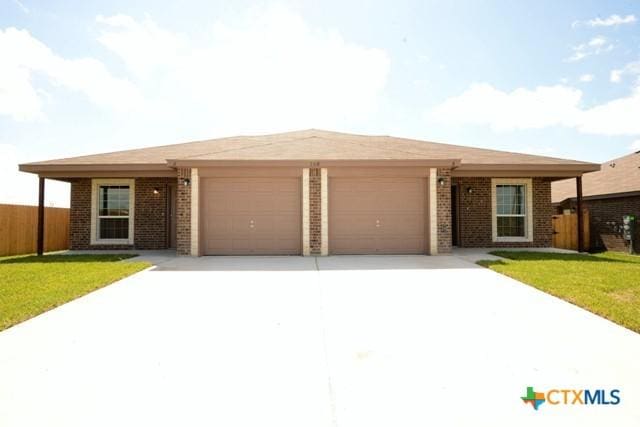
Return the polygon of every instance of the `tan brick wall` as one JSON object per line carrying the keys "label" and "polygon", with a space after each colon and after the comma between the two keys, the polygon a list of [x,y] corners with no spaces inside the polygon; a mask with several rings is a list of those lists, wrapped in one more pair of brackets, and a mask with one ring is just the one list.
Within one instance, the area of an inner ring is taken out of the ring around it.
{"label": "tan brick wall", "polygon": [[[164,249],[168,246],[167,233],[167,220],[166,215],[168,191],[166,186],[170,183],[175,182],[175,178],[136,178],[135,182],[134,249]],[[130,245],[90,245],[91,211],[91,195],[92,187],[90,178],[73,180],[71,184],[70,211],[70,243],[71,249],[79,250],[86,249],[130,249]],[[154,188],[158,188],[158,194],[153,193]]]}
{"label": "tan brick wall", "polygon": [[[459,247],[550,247],[552,243],[552,219],[553,209],[551,203],[551,182],[545,178],[532,178],[533,188],[533,242],[492,242],[492,233],[491,178],[479,177],[454,177],[452,182],[458,184],[460,201],[459,210],[459,225],[460,229],[459,240]],[[474,190],[470,195],[467,190],[470,187]]]}
{"label": "tan brick wall", "polygon": [[310,213],[309,217],[310,237],[310,246],[312,255],[320,255],[322,246],[321,225],[321,168],[311,168],[309,171],[309,205]]}
{"label": "tan brick wall", "polygon": [[180,255],[189,255],[191,251],[191,186],[185,186],[183,183],[183,179],[191,179],[191,168],[178,168],[178,175],[177,198],[177,224],[176,237],[177,253]]}
{"label": "tan brick wall", "polygon": [[451,228],[451,173],[450,169],[438,169],[437,174],[437,180],[441,179],[445,180],[443,185],[436,181],[437,195],[438,249],[438,254],[446,254],[451,252],[452,243]]}

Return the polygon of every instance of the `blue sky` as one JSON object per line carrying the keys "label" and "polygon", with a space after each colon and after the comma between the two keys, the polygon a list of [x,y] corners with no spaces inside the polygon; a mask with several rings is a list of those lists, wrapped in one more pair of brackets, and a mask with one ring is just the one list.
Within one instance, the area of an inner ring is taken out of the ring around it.
{"label": "blue sky", "polygon": [[[152,1],[71,2],[0,0],[0,178],[15,185],[0,187],[0,202],[34,203],[35,178],[16,172],[16,163],[21,162],[239,134],[263,133],[313,127],[368,134],[384,134],[600,162],[640,149],[640,3],[633,1],[443,2],[427,1],[361,2],[328,1],[232,2],[193,1],[163,3]],[[68,204],[67,184],[51,184],[47,203],[59,206]]]}

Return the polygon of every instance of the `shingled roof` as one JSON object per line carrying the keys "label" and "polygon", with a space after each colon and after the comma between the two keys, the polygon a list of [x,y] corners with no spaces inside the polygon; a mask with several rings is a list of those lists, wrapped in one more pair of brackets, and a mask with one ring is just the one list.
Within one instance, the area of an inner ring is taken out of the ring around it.
{"label": "shingled roof", "polygon": [[[583,191],[583,197],[588,197],[593,198],[606,196],[621,195],[637,192],[640,193],[640,151],[603,163],[599,171],[585,174],[582,179]],[[571,179],[554,182],[552,186],[552,199],[553,203],[559,203],[567,199],[576,197],[576,187],[575,180]]]}
{"label": "shingled roof", "polygon": [[480,167],[484,168],[505,166],[516,167],[537,167],[564,168],[572,170],[594,170],[594,164],[570,160],[431,142],[386,136],[357,135],[312,129],[308,130],[257,136],[239,136],[175,144],[38,162],[21,165],[21,171],[36,172],[54,167],[57,171],[69,167],[77,170],[82,167],[100,166],[105,170],[110,166],[138,166],[145,169],[174,167],[192,162],[217,161],[266,161],[381,160],[434,160],[449,161],[462,168]]}

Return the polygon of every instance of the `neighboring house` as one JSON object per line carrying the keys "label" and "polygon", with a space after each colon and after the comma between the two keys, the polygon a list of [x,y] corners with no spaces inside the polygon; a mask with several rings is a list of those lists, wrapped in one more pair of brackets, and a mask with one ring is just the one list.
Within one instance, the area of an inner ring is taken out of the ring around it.
{"label": "neighboring house", "polygon": [[293,255],[362,254],[427,254],[450,253],[452,245],[464,247],[550,247],[552,236],[551,182],[600,169],[598,164],[382,136],[367,136],[312,130],[260,136],[242,136],[24,164],[19,170],[40,174],[42,194],[45,178],[71,182],[71,245],[72,249],[109,248],[165,249],[177,247],[177,253],[196,255],[281,254]]}
{"label": "neighboring house", "polygon": [[[599,171],[583,175],[583,208],[589,209],[591,244],[592,249],[626,250],[628,245],[622,236],[622,219],[624,215],[635,214],[640,220],[640,152],[636,152],[629,155],[603,163]],[[576,211],[576,189],[575,184],[572,180],[554,181],[552,188],[552,198],[554,206],[559,214],[567,210]],[[636,228],[638,232],[634,241],[640,241],[640,222]]]}

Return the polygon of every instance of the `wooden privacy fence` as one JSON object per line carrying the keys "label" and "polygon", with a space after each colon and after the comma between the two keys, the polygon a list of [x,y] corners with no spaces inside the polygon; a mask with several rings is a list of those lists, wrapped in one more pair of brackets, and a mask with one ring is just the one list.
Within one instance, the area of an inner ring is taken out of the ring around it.
{"label": "wooden privacy fence", "polygon": [[[0,256],[36,253],[37,237],[38,206],[31,206],[0,204]],[[45,233],[44,247],[45,251],[65,250],[69,248],[69,209],[46,207],[45,212]]]}
{"label": "wooden privacy fence", "polygon": [[[552,220],[553,226],[553,247],[572,250],[578,250],[577,213],[572,213],[570,214],[554,215]],[[584,250],[588,251],[590,247],[590,238],[589,215],[589,211],[585,210],[583,212],[583,236]]]}

